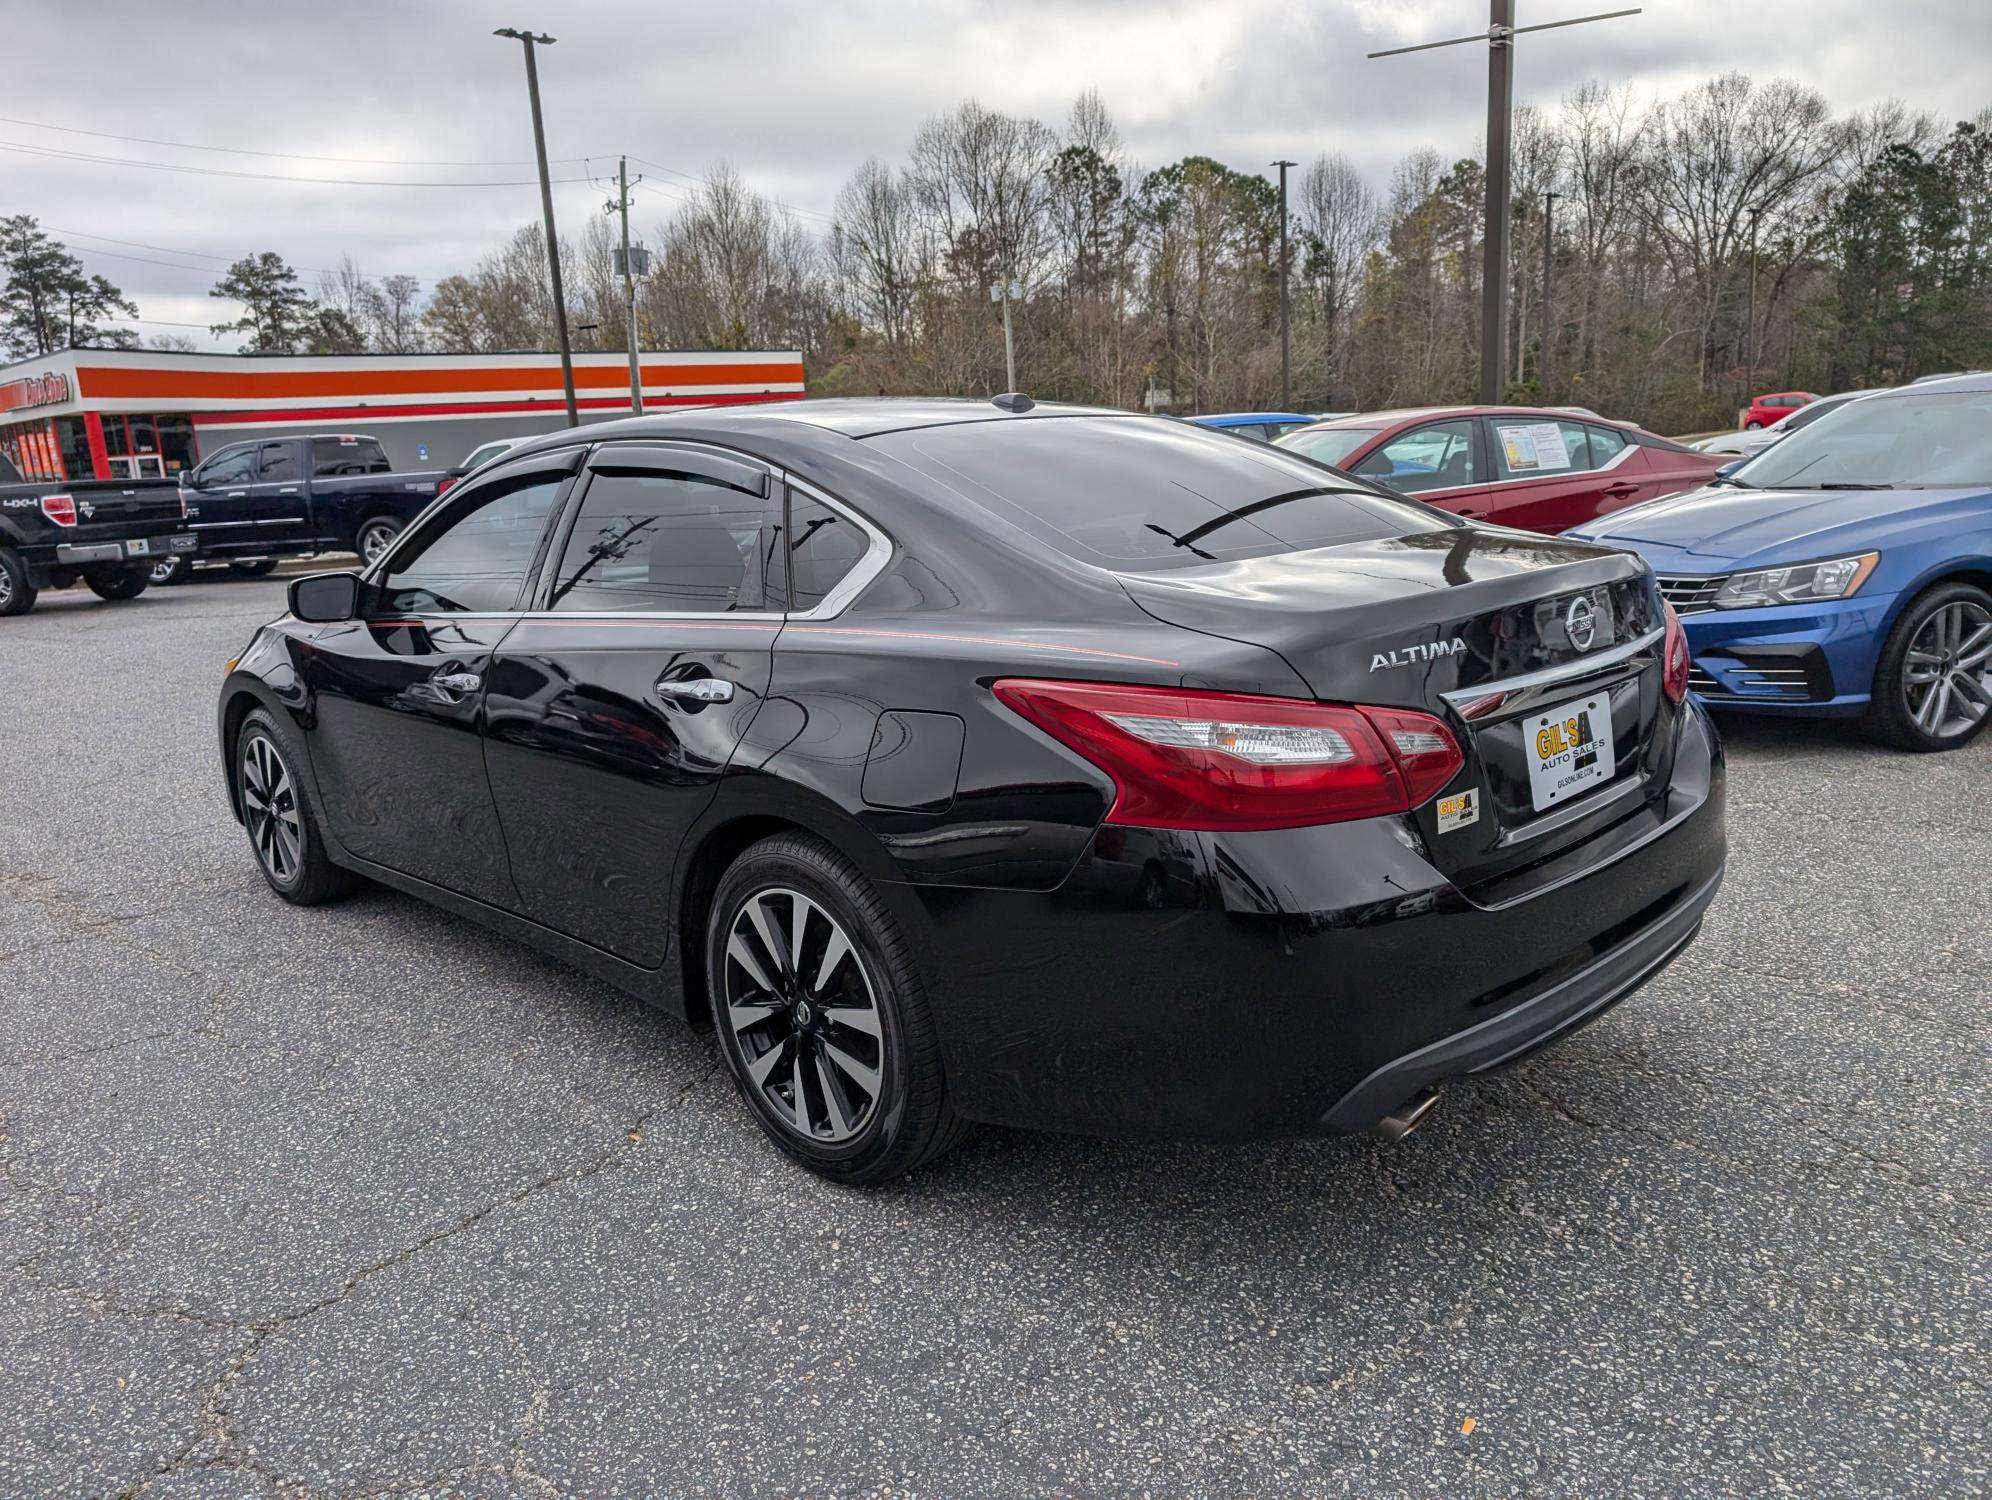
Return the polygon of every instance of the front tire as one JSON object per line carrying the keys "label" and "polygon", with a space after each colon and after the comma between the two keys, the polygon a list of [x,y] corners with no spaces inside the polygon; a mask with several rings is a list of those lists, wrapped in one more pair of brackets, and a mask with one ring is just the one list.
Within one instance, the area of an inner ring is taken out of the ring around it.
{"label": "front tire", "polygon": [[1956,582],[1937,584],[1913,600],[1897,620],[1883,647],[1877,668],[1867,727],[1876,740],[1919,753],[1953,750],[1973,742],[1992,722],[1992,595],[1974,585]]}
{"label": "front tire", "polygon": [[268,711],[258,708],[246,717],[236,738],[234,773],[245,825],[259,869],[270,886],[285,901],[302,906],[316,905],[346,895],[360,883],[358,877],[332,862],[326,852],[320,826],[300,774],[301,760],[287,735]]}
{"label": "front tire", "polygon": [[401,529],[399,524],[390,518],[376,517],[364,523],[360,528],[355,539],[355,550],[364,564],[371,565],[387,550]]}
{"label": "front tire", "polygon": [[29,583],[25,565],[15,553],[5,548],[0,548],[0,617],[24,614],[33,607],[39,591]]}
{"label": "front tire", "polygon": [[706,951],[709,994],[723,1062],[765,1133],[788,1155],[822,1177],[848,1185],[871,1185],[916,1169],[957,1144],[967,1130],[951,1109],[936,1033],[910,948],[880,896],[852,863],[815,838],[784,833],[756,843],[739,857],[720,880],[707,920]]}
{"label": "front tire", "polygon": [[143,593],[149,585],[149,568],[135,567],[104,573],[85,574],[85,585],[99,597],[107,601],[122,601],[132,599]]}
{"label": "front tire", "polygon": [[1752,420],[1745,423],[1745,430],[1760,430],[1764,424],[1756,420]]}

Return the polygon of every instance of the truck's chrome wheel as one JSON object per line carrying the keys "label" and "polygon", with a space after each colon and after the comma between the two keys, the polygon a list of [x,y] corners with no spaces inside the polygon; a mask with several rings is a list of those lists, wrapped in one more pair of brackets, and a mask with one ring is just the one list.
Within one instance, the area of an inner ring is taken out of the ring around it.
{"label": "truck's chrome wheel", "polygon": [[398,534],[398,529],[391,524],[377,521],[366,524],[358,536],[358,553],[364,563],[371,565],[385,552]]}
{"label": "truck's chrome wheel", "polygon": [[1970,600],[1959,600],[1933,612],[1909,645],[1902,680],[1911,713],[1918,727],[1934,738],[1948,738],[1971,731],[1992,707],[1992,614]]}
{"label": "truck's chrome wheel", "polygon": [[278,748],[268,736],[254,732],[244,739],[241,755],[241,791],[245,821],[258,857],[274,880],[287,884],[295,880],[302,866],[302,836],[295,782]]}
{"label": "truck's chrome wheel", "polygon": [[749,1083],[773,1105],[775,1115],[801,1136],[817,1142],[843,1142],[857,1135],[871,1121],[883,1086],[885,1036],[871,979],[847,932],[824,908],[794,889],[775,887],[752,893],[738,909],[729,928],[721,990],[727,1024],[737,1042]]}

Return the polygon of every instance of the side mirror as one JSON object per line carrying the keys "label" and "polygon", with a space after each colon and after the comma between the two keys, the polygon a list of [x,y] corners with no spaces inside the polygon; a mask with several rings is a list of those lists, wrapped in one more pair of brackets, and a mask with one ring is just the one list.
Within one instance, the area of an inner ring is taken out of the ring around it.
{"label": "side mirror", "polygon": [[352,620],[358,615],[360,579],[357,573],[343,571],[315,574],[295,579],[289,584],[288,597],[290,613],[300,621],[308,623],[337,623]]}
{"label": "side mirror", "polygon": [[1713,477],[1718,478],[1727,478],[1742,466],[1746,460],[1739,458],[1718,467]]}

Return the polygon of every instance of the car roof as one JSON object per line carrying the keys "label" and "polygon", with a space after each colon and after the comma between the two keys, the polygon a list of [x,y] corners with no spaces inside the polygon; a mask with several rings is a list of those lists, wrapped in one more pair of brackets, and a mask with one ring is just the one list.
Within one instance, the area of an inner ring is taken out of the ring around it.
{"label": "car roof", "polygon": [[1635,424],[1568,407],[1535,407],[1500,405],[1455,405],[1366,411],[1346,417],[1330,419],[1310,424],[1317,429],[1377,430],[1418,422],[1476,416],[1500,417],[1575,418],[1620,428],[1636,428]]}
{"label": "car roof", "polygon": [[1906,395],[1946,391],[1965,393],[1992,391],[1992,372],[1968,372],[1955,375],[1922,378],[1908,385],[1877,392],[1878,397],[1884,399]]}
{"label": "car roof", "polygon": [[557,447],[575,442],[638,438],[671,438],[692,429],[744,437],[770,436],[802,426],[857,439],[913,428],[986,421],[1019,421],[1081,416],[1152,420],[1121,409],[1038,402],[1019,412],[996,406],[993,401],[968,398],[896,398],[887,397],[778,400],[684,407],[547,434],[530,440],[524,447]]}
{"label": "car roof", "polygon": [[1271,425],[1291,422],[1312,423],[1315,419],[1305,414],[1286,412],[1236,412],[1203,414],[1188,419],[1201,425],[1218,426]]}

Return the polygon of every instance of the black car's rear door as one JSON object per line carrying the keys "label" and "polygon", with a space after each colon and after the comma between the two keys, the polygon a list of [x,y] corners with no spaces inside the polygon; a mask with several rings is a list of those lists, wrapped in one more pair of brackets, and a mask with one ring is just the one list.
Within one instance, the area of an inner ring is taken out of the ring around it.
{"label": "black car's rear door", "polygon": [[493,654],[486,703],[486,756],[493,796],[524,913],[645,968],[662,963],[670,935],[673,867],[686,831],[715,796],[719,780],[770,687],[774,642],[783,620],[767,574],[779,547],[780,487],[768,470],[732,455],[681,443],[618,443],[596,449],[550,548],[534,603]]}
{"label": "black car's rear door", "polygon": [[308,743],[328,826],[342,846],[366,860],[510,910],[519,906],[485,771],[481,731],[492,652],[519,621],[519,605],[537,569],[549,524],[580,460],[577,451],[499,473],[456,496],[382,560],[363,587],[360,620],[324,628],[299,651],[299,670],[312,705]]}

